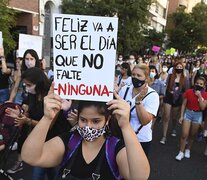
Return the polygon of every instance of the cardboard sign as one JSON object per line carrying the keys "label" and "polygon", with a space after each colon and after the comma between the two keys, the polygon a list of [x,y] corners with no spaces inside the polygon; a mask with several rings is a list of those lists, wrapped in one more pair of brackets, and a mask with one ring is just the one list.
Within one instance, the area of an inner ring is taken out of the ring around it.
{"label": "cardboard sign", "polygon": [[54,14],[53,17],[53,38],[54,60],[54,71],[55,93],[66,99],[84,100],[101,101],[106,102],[113,99],[115,64],[116,57],[117,41],[118,18],[114,17],[87,16],[77,15]]}
{"label": "cardboard sign", "polygon": [[0,48],[3,48],[3,41],[2,32],[0,30]]}
{"label": "cardboard sign", "polygon": [[19,34],[19,57],[23,57],[24,53],[27,49],[34,49],[37,53],[40,59],[42,58],[42,38],[41,36],[37,36],[24,34]]}
{"label": "cardboard sign", "polygon": [[176,51],[176,49],[172,48],[169,50],[171,51],[171,55],[175,55],[174,54]]}
{"label": "cardboard sign", "polygon": [[160,51],[160,47],[159,46],[155,46],[155,44],[152,48],[152,51],[155,52],[159,52]]}

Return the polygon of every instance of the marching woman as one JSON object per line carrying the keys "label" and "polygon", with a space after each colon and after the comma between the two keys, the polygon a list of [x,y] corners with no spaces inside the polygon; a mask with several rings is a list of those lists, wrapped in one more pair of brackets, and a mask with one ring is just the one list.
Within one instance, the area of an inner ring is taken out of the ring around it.
{"label": "marching woman", "polygon": [[130,104],[130,123],[134,130],[146,154],[147,155],[148,155],[152,139],[152,123],[155,118],[157,115],[158,110],[159,106],[159,96],[157,92],[155,90],[148,86],[148,84],[150,81],[149,75],[150,73],[149,66],[143,63],[136,64],[132,71],[132,81],[133,85],[127,87],[127,86],[123,87],[119,92],[119,95]]}
{"label": "marching woman", "polygon": [[163,101],[164,112],[162,120],[163,120],[163,136],[161,140],[160,141],[161,144],[165,144],[167,139],[167,135],[168,127],[171,115],[171,113],[173,114],[172,119],[172,131],[171,136],[176,136],[176,128],[177,120],[179,117],[180,112],[180,108],[182,104],[182,96],[185,91],[185,90],[189,88],[189,78],[185,75],[185,71],[184,66],[182,62],[176,62],[173,68],[172,73],[173,74],[169,74],[168,77],[166,84],[166,93],[164,98]]}
{"label": "marching woman", "polygon": [[[150,167],[148,161],[140,144],[129,122],[129,112],[130,114],[129,106],[125,101],[114,92],[115,99],[107,103],[90,101],[80,101],[78,109],[78,123],[75,131],[57,136],[45,143],[45,139],[48,131],[54,118],[61,108],[61,98],[53,93],[55,87],[52,85],[48,94],[44,99],[44,115],[28,137],[23,146],[22,153],[23,160],[34,166],[49,167],[54,167],[62,163],[59,174],[56,179],[94,179],[94,175],[100,179],[118,179],[122,178],[127,179],[147,179],[149,176]],[[122,133],[124,141],[120,140],[117,144],[111,142],[110,147],[115,146],[114,151],[108,154],[114,154],[113,163],[113,167],[118,165],[118,177],[113,175],[117,173],[111,172],[111,167],[108,163],[107,142],[112,136],[106,134],[108,124],[111,118],[109,111],[115,116]],[[73,142],[77,142],[75,148],[74,153],[70,151],[74,148],[74,143],[70,143],[73,138]],[[77,137],[78,141],[74,140],[73,136]]]}
{"label": "marching woman", "polygon": [[[204,89],[205,89],[206,81],[204,77],[198,77],[195,82],[194,88],[192,89],[188,89],[184,94],[184,98],[181,109],[181,116],[179,120],[180,123],[182,123],[182,132],[180,140],[180,149],[179,153],[176,157],[176,160],[180,161],[181,160],[185,157],[190,159],[190,150],[192,146],[194,138],[202,122],[202,110],[206,109],[207,103],[207,91],[206,93]],[[187,141],[187,146],[186,144]]]}

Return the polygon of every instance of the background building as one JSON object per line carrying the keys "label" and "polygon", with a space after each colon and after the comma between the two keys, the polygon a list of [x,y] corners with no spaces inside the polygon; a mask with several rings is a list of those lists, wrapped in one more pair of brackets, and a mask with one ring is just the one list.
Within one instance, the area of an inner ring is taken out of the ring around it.
{"label": "background building", "polygon": [[148,28],[150,29],[154,29],[158,32],[162,32],[165,29],[167,20],[168,3],[168,0],[156,0],[156,1],[151,4],[153,5],[151,5],[149,10],[150,14],[149,23],[150,24]]}
{"label": "background building", "polygon": [[[8,7],[17,11],[16,22],[16,26],[13,30],[19,33],[34,35],[39,35],[43,37],[43,55],[46,59],[48,62],[47,64],[49,65],[49,61],[52,54],[51,48],[52,46],[51,40],[52,38],[52,28],[51,17],[53,13],[59,13],[61,12],[60,8],[61,2],[61,0],[21,0],[21,4],[19,0],[10,0],[9,3]],[[18,42],[18,38],[17,37],[16,42]]]}

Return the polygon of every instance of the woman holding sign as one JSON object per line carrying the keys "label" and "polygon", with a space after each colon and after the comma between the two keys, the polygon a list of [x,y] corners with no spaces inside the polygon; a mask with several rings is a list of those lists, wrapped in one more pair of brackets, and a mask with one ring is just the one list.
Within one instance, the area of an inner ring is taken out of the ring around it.
{"label": "woman holding sign", "polygon": [[[54,118],[61,109],[61,98],[53,93],[55,87],[51,86],[48,96],[45,97],[44,102],[44,116],[30,134],[23,145],[22,154],[23,159],[28,163],[35,166],[52,167],[62,164],[58,175],[56,179],[111,179],[118,179],[122,178],[127,179],[147,179],[149,176],[150,167],[148,161],[140,144],[129,122],[129,105],[120,97],[114,92],[115,99],[107,103],[90,101],[80,101],[78,109],[78,124],[76,130],[69,133],[63,134],[45,142],[46,135]],[[116,117],[123,136],[124,142],[108,134],[108,127],[111,116],[109,110]]]}

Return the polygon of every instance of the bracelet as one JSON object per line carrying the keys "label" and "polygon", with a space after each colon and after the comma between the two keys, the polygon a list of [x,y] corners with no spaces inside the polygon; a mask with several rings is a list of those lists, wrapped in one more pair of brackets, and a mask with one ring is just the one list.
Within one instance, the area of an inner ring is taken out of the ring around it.
{"label": "bracelet", "polygon": [[135,105],[140,105],[142,101],[135,101]]}

